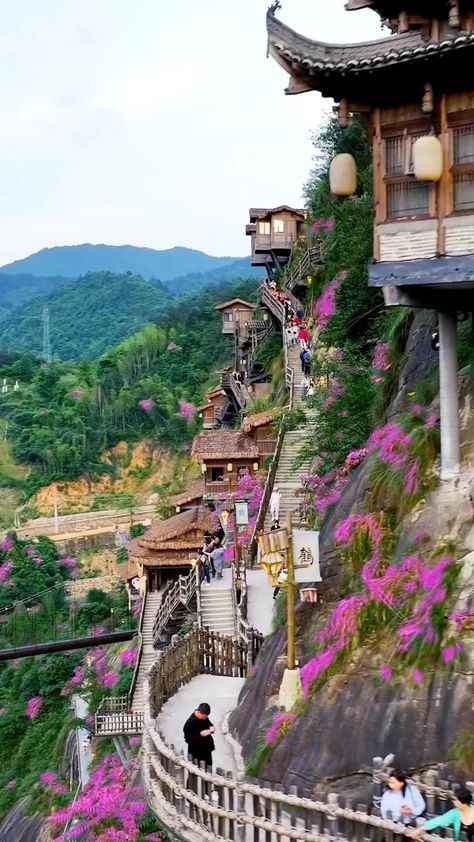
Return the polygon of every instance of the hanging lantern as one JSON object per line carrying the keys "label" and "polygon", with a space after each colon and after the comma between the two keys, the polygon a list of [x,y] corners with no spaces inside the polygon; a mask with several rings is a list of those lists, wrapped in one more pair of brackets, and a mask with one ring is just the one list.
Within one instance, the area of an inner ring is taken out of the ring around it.
{"label": "hanging lantern", "polygon": [[355,194],[357,187],[357,169],[355,160],[353,156],[347,153],[342,153],[335,156],[330,165],[329,175],[330,181],[330,189],[332,194],[338,196],[349,196]]}
{"label": "hanging lantern", "polygon": [[416,179],[423,182],[436,182],[440,180],[443,172],[443,149],[441,143],[435,135],[430,135],[419,138],[413,145],[413,155],[414,171]]}
{"label": "hanging lantern", "polygon": [[271,552],[266,554],[262,557],[261,564],[263,568],[272,581],[272,584],[277,578],[284,566],[284,556],[279,552]]}
{"label": "hanging lantern", "polygon": [[318,592],[317,588],[301,588],[300,593],[301,603],[316,603],[317,601]]}
{"label": "hanging lantern", "polygon": [[269,554],[275,552],[281,552],[286,551],[289,547],[289,537],[286,529],[283,528],[269,532],[263,533],[259,538],[260,544],[263,554]]}
{"label": "hanging lantern", "polygon": [[233,464],[229,462],[227,465],[227,470],[229,473],[232,472],[233,468]]}

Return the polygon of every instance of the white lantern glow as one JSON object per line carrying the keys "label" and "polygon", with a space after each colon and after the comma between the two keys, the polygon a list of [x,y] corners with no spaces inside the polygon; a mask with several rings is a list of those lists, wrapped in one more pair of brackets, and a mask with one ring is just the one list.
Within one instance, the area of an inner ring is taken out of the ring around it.
{"label": "white lantern glow", "polygon": [[354,194],[357,188],[357,169],[355,160],[353,156],[347,153],[342,153],[335,156],[330,165],[329,176],[331,194],[338,196],[349,196]]}
{"label": "white lantern glow", "polygon": [[423,182],[436,182],[440,180],[443,172],[443,149],[441,144],[437,137],[433,135],[429,135],[419,138],[413,145],[413,155],[414,171],[416,179]]}

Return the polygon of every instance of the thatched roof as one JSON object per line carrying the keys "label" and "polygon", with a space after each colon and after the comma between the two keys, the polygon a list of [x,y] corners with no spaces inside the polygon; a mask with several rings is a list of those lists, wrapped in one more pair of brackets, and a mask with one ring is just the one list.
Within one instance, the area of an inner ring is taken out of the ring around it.
{"label": "thatched roof", "polygon": [[240,430],[233,430],[222,429],[218,430],[203,431],[194,438],[192,450],[192,458],[198,462],[206,462],[206,460],[225,459],[225,460],[238,459],[248,459],[257,458],[259,455],[258,447],[253,438]]}
{"label": "thatched roof", "polygon": [[[213,527],[211,513],[206,506],[196,506],[189,510],[162,521],[155,521],[145,534],[137,539],[141,550],[192,550],[200,547],[203,535]],[[192,534],[197,532],[197,536]]]}
{"label": "thatched roof", "polygon": [[125,582],[130,580],[139,575],[138,566],[136,562],[129,558],[126,562],[121,563],[116,566],[116,569],[119,577]]}
{"label": "thatched roof", "polygon": [[247,301],[240,298],[235,298],[216,306],[215,305],[214,309],[220,311],[232,307],[237,304],[241,305],[245,308],[252,309],[258,309],[258,305]]}
{"label": "thatched roof", "polygon": [[251,415],[245,417],[242,424],[242,430],[247,433],[256,428],[267,425],[273,422],[276,412],[274,409],[273,409]]}
{"label": "thatched roof", "polygon": [[204,480],[201,478],[194,482],[184,491],[171,497],[170,500],[171,505],[176,506],[184,505],[203,496],[204,492]]}

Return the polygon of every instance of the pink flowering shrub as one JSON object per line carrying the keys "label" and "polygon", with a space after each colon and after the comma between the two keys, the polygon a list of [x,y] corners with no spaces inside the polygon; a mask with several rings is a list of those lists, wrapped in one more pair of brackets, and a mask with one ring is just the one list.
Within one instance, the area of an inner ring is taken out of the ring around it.
{"label": "pink flowering shrub", "polygon": [[179,412],[181,416],[189,423],[193,421],[195,416],[196,410],[193,404],[183,400],[179,402]]}
{"label": "pink flowering shrub", "polygon": [[388,359],[389,348],[390,346],[388,342],[378,341],[375,346],[374,355],[372,361],[372,367],[375,373],[372,376],[372,382],[376,384],[384,382],[386,372],[390,370],[391,365]]}
{"label": "pink flowering shrub", "polygon": [[324,289],[320,296],[315,303],[313,307],[313,314],[322,330],[327,327],[331,318],[334,314],[336,310],[336,294],[342,282],[348,277],[348,271],[340,271]]}
{"label": "pink flowering shrub", "polygon": [[38,716],[42,707],[43,701],[40,696],[34,696],[29,699],[27,703],[26,710],[26,716],[31,719],[36,719]]}
{"label": "pink flowering shrub", "polygon": [[335,229],[336,225],[336,221],[334,217],[325,218],[321,217],[317,217],[313,222],[310,228],[310,232],[315,236],[323,232],[331,232]]}
{"label": "pink flowering shrub", "polygon": [[275,715],[269,728],[267,729],[265,738],[267,743],[272,745],[276,743],[288,728],[291,723],[296,719],[296,714],[291,712],[284,713],[279,713]]}
{"label": "pink flowering shrub", "polygon": [[143,399],[139,401],[139,407],[143,410],[149,413],[152,409],[153,411],[154,404],[153,400],[150,398],[146,398],[148,399]]}

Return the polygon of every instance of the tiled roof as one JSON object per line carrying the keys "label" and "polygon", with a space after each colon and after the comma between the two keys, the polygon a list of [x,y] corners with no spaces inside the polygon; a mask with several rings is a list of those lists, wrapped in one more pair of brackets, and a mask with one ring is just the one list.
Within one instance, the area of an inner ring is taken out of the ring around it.
{"label": "tiled roof", "polygon": [[175,495],[170,498],[170,503],[175,506],[183,505],[193,500],[203,496],[204,492],[204,479],[198,479],[189,486],[186,490],[179,494]]}
{"label": "tiled roof", "polygon": [[242,430],[247,433],[251,431],[252,429],[272,423],[275,416],[275,410],[271,409],[266,411],[251,415],[245,417],[242,424]]}
{"label": "tiled roof", "polygon": [[240,298],[235,298],[214,307],[214,309],[219,311],[227,308],[237,304],[243,305],[246,308],[253,309],[257,309],[258,305],[247,301]]}
{"label": "tiled roof", "polygon": [[414,30],[373,41],[341,45],[326,43],[309,39],[297,33],[277,19],[272,10],[268,10],[267,17],[268,47],[271,54],[292,76],[287,93],[295,93],[307,90],[324,88],[325,95],[331,95],[331,80],[359,76],[364,71],[370,72],[379,67],[417,62],[425,62],[429,57],[468,47],[474,47],[474,34],[453,30],[451,36],[438,42],[424,40],[420,31]]}
{"label": "tiled roof", "polygon": [[306,211],[300,208],[294,208],[284,204],[273,208],[250,208],[249,213],[251,223],[257,220],[265,219],[274,214],[286,211],[299,216],[304,220]]}
{"label": "tiled roof", "polygon": [[208,459],[224,458],[223,459],[257,458],[259,454],[258,448],[253,438],[240,430],[230,430],[222,429],[220,430],[204,431],[197,435],[194,439],[192,450],[192,456],[196,462],[204,462]]}

